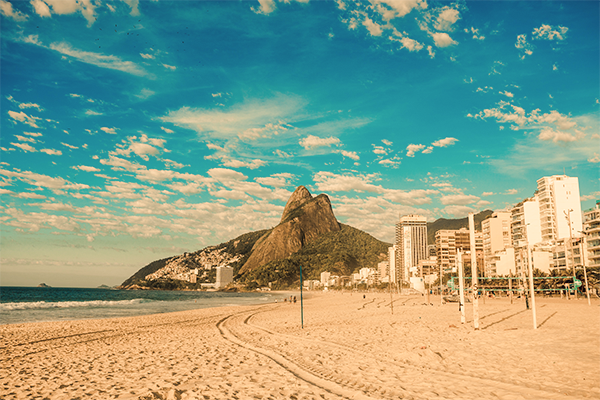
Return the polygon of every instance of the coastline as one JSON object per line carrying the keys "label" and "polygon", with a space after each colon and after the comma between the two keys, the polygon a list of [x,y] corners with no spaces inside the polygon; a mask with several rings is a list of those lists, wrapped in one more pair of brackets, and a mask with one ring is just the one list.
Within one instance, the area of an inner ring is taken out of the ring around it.
{"label": "coastline", "polygon": [[543,298],[537,299],[538,329],[532,330],[530,313],[519,300],[511,305],[507,298],[488,299],[480,304],[481,330],[474,331],[470,322],[471,308],[467,303],[467,324],[461,324],[457,303],[439,305],[439,297],[431,296],[432,307],[422,296],[394,296],[394,314],[390,307],[390,295],[385,293],[342,293],[308,292],[304,302],[304,330],[300,325],[300,304],[281,303],[209,308],[124,318],[31,323],[0,326],[4,344],[0,351],[2,363],[0,397],[7,399],[31,398],[35,395],[57,399],[85,398],[154,399],[291,398],[446,398],[450,399],[491,398],[560,399],[600,397],[599,300],[594,298],[590,307],[584,299],[574,300]]}

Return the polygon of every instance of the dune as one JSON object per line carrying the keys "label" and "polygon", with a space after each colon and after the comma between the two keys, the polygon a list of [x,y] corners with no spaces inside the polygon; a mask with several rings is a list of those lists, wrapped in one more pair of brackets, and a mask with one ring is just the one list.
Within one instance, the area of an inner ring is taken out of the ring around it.
{"label": "dune", "polygon": [[441,304],[439,298],[431,297],[432,306],[421,296],[394,296],[392,313],[389,294],[312,293],[304,300],[304,329],[301,325],[300,303],[274,303],[266,305],[216,308],[128,318],[37,323],[0,326],[2,338],[0,381],[0,399],[13,399],[302,399],[600,399],[600,302],[596,298],[589,307],[586,300],[537,298],[538,330],[533,330],[531,313],[520,300],[511,305],[507,298],[488,299],[480,304],[480,329],[474,331],[471,320],[472,305],[467,305],[467,323],[461,324],[457,303]]}

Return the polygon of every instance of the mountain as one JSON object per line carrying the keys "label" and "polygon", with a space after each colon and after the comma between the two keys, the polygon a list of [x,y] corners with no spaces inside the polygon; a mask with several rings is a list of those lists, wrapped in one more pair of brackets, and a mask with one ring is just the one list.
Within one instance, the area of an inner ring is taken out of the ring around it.
{"label": "mountain", "polygon": [[375,267],[380,260],[387,258],[387,249],[390,245],[380,241],[366,233],[338,222],[333,212],[329,198],[324,194],[313,197],[304,186],[299,186],[286,203],[279,225],[271,229],[247,233],[220,245],[208,247],[198,251],[155,261],[142,268],[118,287],[122,289],[198,289],[204,283],[215,282],[215,267],[225,265],[233,266],[235,280],[250,287],[272,283],[274,288],[285,288],[299,283],[299,268],[302,264],[304,279],[319,279],[321,272],[328,271],[338,275],[348,275],[364,267]]}
{"label": "mountain", "polygon": [[[435,244],[435,233],[439,230],[457,230],[461,228],[468,228],[468,217],[460,219],[450,219],[440,218],[433,222],[427,223],[427,227],[428,245]],[[481,222],[489,216],[493,214],[493,211],[489,210],[485,210],[478,213],[474,215],[475,229],[481,231]]]}
{"label": "mountain", "polygon": [[244,274],[273,261],[285,259],[300,250],[306,245],[326,233],[340,231],[340,226],[332,210],[330,201],[327,195],[322,194],[314,198],[304,186],[300,186],[294,192],[285,206],[280,223],[272,230],[259,239],[254,246],[250,256],[241,269],[239,274]]}

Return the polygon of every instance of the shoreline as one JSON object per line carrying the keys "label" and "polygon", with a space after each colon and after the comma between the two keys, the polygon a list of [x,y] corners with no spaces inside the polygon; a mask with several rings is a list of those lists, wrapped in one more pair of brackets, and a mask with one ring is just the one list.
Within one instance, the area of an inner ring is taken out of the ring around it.
{"label": "shoreline", "polygon": [[394,311],[392,315],[389,293],[308,292],[304,300],[304,330],[301,325],[300,304],[278,303],[210,308],[122,318],[31,323],[0,326],[5,345],[0,350],[2,365],[0,395],[3,399],[31,398],[36,395],[53,399],[90,398],[148,399],[299,398],[303,399],[376,398],[380,399],[415,398],[479,399],[484,398],[563,399],[600,397],[600,324],[599,301],[575,300],[544,298],[537,300],[538,330],[531,329],[531,312],[526,310],[523,301],[510,302],[503,298],[480,300],[480,331],[473,330],[471,304],[466,305],[467,324],[461,324],[457,303],[439,304],[439,296],[431,296],[432,305],[426,305],[426,296],[394,295]]}

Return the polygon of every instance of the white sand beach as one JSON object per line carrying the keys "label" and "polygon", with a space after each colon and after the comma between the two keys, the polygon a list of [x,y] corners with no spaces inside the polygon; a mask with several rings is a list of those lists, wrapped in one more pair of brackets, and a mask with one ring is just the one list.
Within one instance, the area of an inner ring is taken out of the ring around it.
{"label": "white sand beach", "polygon": [[467,305],[467,324],[461,324],[457,303],[441,305],[439,297],[432,296],[430,306],[422,296],[395,296],[392,315],[389,294],[332,293],[310,293],[304,303],[304,329],[301,329],[300,303],[275,303],[267,305],[207,309],[129,318],[38,323],[0,326],[2,341],[1,350],[0,399],[374,399],[600,399],[600,301],[596,298],[589,307],[585,299],[576,300],[537,298],[537,317],[539,329],[533,330],[531,313],[520,300],[511,305],[507,298],[480,300],[481,330],[473,330],[471,304]]}

